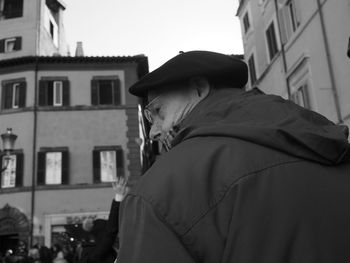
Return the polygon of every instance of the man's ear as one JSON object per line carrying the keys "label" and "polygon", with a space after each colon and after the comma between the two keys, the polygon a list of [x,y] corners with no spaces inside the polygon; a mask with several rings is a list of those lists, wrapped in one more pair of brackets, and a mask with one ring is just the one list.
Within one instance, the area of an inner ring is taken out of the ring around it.
{"label": "man's ear", "polygon": [[199,77],[194,77],[189,80],[190,87],[192,87],[196,91],[199,98],[199,99],[203,99],[209,94],[210,90],[210,84],[207,78],[205,77],[197,76]]}

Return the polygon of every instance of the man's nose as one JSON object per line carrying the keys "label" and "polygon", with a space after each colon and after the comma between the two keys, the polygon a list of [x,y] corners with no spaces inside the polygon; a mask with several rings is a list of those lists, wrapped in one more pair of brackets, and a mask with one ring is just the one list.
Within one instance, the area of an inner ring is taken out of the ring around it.
{"label": "man's nose", "polygon": [[161,131],[159,127],[156,126],[158,125],[152,125],[150,131],[149,136],[151,140],[159,140],[161,136]]}

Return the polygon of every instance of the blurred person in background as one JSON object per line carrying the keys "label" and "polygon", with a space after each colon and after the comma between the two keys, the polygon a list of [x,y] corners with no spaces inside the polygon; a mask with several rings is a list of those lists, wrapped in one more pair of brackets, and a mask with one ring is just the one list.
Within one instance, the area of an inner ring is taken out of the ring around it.
{"label": "blurred person in background", "polygon": [[119,211],[120,202],[122,201],[129,190],[127,183],[127,179],[123,177],[117,177],[114,183],[113,181],[112,183],[115,193],[111,206],[109,216],[107,221],[100,219],[94,220],[93,226],[91,231],[94,237],[94,242],[87,246],[83,249],[81,258],[79,263],[113,263],[117,256],[118,246],[118,233]]}

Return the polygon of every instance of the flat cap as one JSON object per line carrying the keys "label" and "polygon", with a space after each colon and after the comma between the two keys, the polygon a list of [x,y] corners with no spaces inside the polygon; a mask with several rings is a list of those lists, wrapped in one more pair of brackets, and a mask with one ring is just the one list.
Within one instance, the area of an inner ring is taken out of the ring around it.
{"label": "flat cap", "polygon": [[189,79],[190,77],[203,76],[207,77],[211,80],[215,80],[230,84],[235,88],[242,88],[247,83],[248,75],[248,69],[245,62],[235,57],[218,53],[207,51],[191,51],[182,53],[174,57],[155,70],[147,74],[137,82],[129,88],[129,92],[134,95],[141,97],[146,96],[148,91],[169,84]]}

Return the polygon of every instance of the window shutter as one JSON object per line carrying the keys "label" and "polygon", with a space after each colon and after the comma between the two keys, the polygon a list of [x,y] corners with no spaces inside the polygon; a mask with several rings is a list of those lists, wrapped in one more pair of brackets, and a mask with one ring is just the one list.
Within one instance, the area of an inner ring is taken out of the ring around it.
{"label": "window shutter", "polygon": [[94,79],[92,79],[91,82],[91,104],[94,105],[98,105],[99,100],[98,95],[98,80]]}
{"label": "window shutter", "polygon": [[46,164],[46,152],[38,152],[38,156],[37,177],[37,184],[40,185],[44,185],[45,183]]}
{"label": "window shutter", "polygon": [[17,154],[16,155],[16,180],[15,184],[17,188],[18,187],[23,186],[23,173],[24,159],[24,155],[23,153],[19,153]]}
{"label": "window shutter", "polygon": [[21,50],[22,46],[22,38],[20,37],[16,37],[15,45],[14,46],[14,50],[19,51],[17,50]]}
{"label": "window shutter", "polygon": [[39,83],[39,106],[47,106],[48,102],[47,101],[47,93],[48,85],[48,81],[40,80]]}
{"label": "window shutter", "polygon": [[114,80],[113,81],[113,86],[114,92],[113,90],[114,100],[114,105],[121,105],[121,89],[120,80],[118,79]]}
{"label": "window shutter", "polygon": [[6,89],[6,85],[3,84],[1,88],[2,88],[1,95],[1,109],[5,109],[5,105]]}
{"label": "window shutter", "polygon": [[63,151],[62,154],[62,184],[68,184],[69,182],[69,152],[67,151]]}
{"label": "window shutter", "polygon": [[279,9],[278,13],[281,29],[280,27],[281,33],[281,40],[283,44],[286,44],[288,40],[286,27],[286,23],[284,13],[285,7],[283,7]]}
{"label": "window shutter", "polygon": [[63,106],[69,106],[70,104],[70,84],[69,80],[63,80],[63,89],[62,93],[63,92],[62,96],[63,102]]}
{"label": "window shutter", "polygon": [[[2,165],[3,154],[0,154],[0,169],[2,169],[2,167],[3,163]],[[0,190],[2,186],[2,173],[0,173]]]}
{"label": "window shutter", "polygon": [[124,174],[124,161],[123,150],[120,148],[119,147],[116,151],[116,155],[117,171],[117,175],[118,177],[122,177],[126,176]]}
{"label": "window shutter", "polygon": [[292,36],[293,32],[292,18],[291,17],[289,6],[284,6],[283,9],[283,14],[285,25],[285,32],[287,40]]}
{"label": "window shutter", "polygon": [[19,107],[21,108],[25,107],[26,103],[25,105],[26,99],[26,82],[22,82],[20,83],[19,98]]}
{"label": "window shutter", "polygon": [[100,151],[97,150],[93,150],[93,182],[95,183],[99,183],[101,181],[100,172]]}
{"label": "window shutter", "polygon": [[293,2],[295,10],[295,17],[297,25],[298,26],[300,25],[301,21],[301,11],[299,3],[297,1],[293,0]]}
{"label": "window shutter", "polygon": [[5,85],[4,90],[5,90],[4,93],[4,109],[8,109],[12,108],[12,103],[13,87],[13,83],[9,83]]}
{"label": "window shutter", "polygon": [[1,39],[0,42],[0,53],[4,53],[5,51],[5,39]]}

